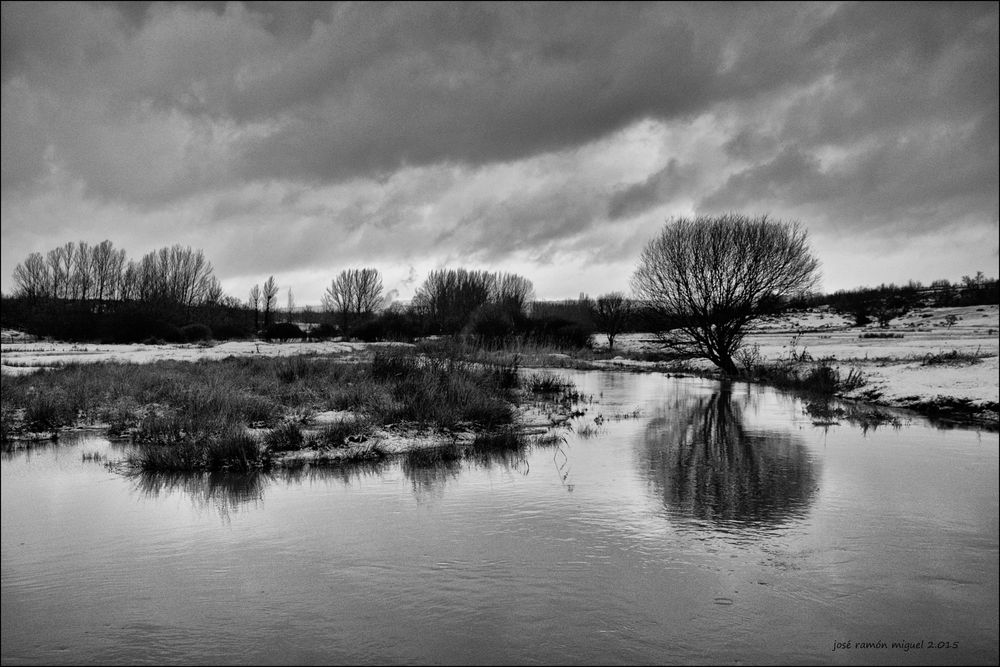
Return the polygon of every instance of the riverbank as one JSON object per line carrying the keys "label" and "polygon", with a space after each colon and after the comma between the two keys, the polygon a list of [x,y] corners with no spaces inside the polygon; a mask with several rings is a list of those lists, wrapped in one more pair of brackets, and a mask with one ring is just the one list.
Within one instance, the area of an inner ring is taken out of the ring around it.
{"label": "riverbank", "polygon": [[[906,409],[941,421],[999,429],[998,406],[1000,390],[998,360],[1000,352],[1000,307],[993,305],[918,309],[891,321],[886,328],[873,324],[855,328],[847,318],[823,308],[768,318],[753,329],[746,339],[748,360],[752,366],[769,366],[804,375],[823,365],[845,378],[853,372],[863,378],[863,384],[838,392],[836,397],[885,407]],[[682,363],[644,361],[640,358],[661,349],[657,339],[649,334],[623,334],[616,341],[617,357],[594,362],[602,367],[716,375],[714,367],[705,360],[689,360]],[[604,347],[602,337],[598,337],[598,351]]]}
{"label": "riverbank", "polygon": [[[943,421],[999,429],[998,409],[998,355],[1000,351],[1000,307],[995,305],[918,309],[890,322],[886,328],[873,324],[856,328],[843,316],[823,308],[764,319],[747,337],[747,362],[752,366],[769,366],[804,375],[823,365],[844,377],[854,372],[864,383],[838,393],[839,398],[893,408],[904,408]],[[317,356],[358,363],[370,358],[375,351],[389,347],[417,347],[403,344],[346,342],[270,343],[255,341],[235,341],[211,344],[127,345],[76,344],[33,340],[16,332],[4,331],[0,345],[0,360],[4,377],[33,373],[40,369],[109,361],[140,364],[172,360],[219,360],[231,357],[255,358]],[[567,351],[529,349],[508,351],[517,354],[522,367],[568,367],[717,375],[711,364],[703,360],[668,361],[652,333],[619,334],[614,351],[608,350],[605,335],[595,335],[593,350]]]}
{"label": "riverbank", "polygon": [[[111,437],[127,438],[133,445],[121,467],[138,471],[245,470],[377,460],[409,451],[449,448],[442,456],[471,456],[495,449],[520,449],[542,436],[576,398],[571,389],[550,376],[519,373],[515,357],[476,359],[447,348],[417,353],[412,346],[378,346],[363,360],[316,355],[233,357],[192,362],[156,361],[141,365],[109,361],[97,364],[70,364],[45,373],[10,375],[3,382],[2,433],[7,450],[38,439],[59,439],[60,433],[81,428],[101,428]],[[538,402],[544,401],[558,418],[542,420]]]}

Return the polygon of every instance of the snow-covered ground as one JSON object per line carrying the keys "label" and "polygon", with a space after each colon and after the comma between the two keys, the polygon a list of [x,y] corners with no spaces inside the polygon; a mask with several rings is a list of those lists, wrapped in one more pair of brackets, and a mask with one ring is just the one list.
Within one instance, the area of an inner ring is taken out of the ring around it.
{"label": "snow-covered ground", "polygon": [[299,342],[271,343],[259,341],[235,341],[205,344],[169,344],[157,345],[135,344],[78,344],[27,340],[22,334],[5,330],[0,345],[0,368],[3,374],[29,373],[42,368],[54,368],[70,363],[90,363],[108,361],[135,363],[146,363],[163,360],[178,360],[221,359],[232,356],[290,356],[302,354],[338,354],[347,356],[356,355],[372,345],[386,345],[382,343],[369,344],[358,342]]}
{"label": "snow-covered ground", "polygon": [[[998,378],[998,354],[1000,350],[1000,306],[992,305],[940,308],[921,308],[894,320],[884,329],[875,324],[853,328],[848,319],[825,308],[765,319],[746,339],[747,346],[758,353],[762,362],[795,359],[805,362],[825,360],[844,374],[853,369],[859,369],[867,379],[867,384],[847,397],[863,399],[877,399],[880,403],[903,406],[951,399],[966,400],[977,406],[1000,403],[1000,382]],[[616,349],[627,350],[660,349],[652,334],[625,334],[616,338]],[[598,346],[606,346],[605,336],[596,336]]]}

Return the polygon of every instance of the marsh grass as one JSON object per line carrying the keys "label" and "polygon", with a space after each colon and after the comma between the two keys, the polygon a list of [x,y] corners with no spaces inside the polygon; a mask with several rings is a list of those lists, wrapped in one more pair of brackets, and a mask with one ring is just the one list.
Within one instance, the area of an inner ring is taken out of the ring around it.
{"label": "marsh grass", "polygon": [[283,423],[270,431],[264,438],[264,442],[268,450],[273,452],[294,451],[301,449],[305,442],[305,437],[299,424],[293,421]]}
{"label": "marsh grass", "polygon": [[855,390],[867,384],[867,379],[859,369],[853,367],[845,374],[825,361],[820,361],[804,365],[784,362],[775,364],[761,364],[750,370],[742,379],[763,383],[779,388],[812,395],[831,396]]}
{"label": "marsh grass", "polygon": [[[515,404],[524,397],[519,355],[495,351],[483,353],[454,346],[431,347],[422,353],[409,346],[388,346],[375,349],[367,363],[315,355],[281,358],[232,358],[191,362],[165,361],[141,365],[110,362],[86,366],[73,365],[28,376],[5,377],[3,385],[3,427],[5,436],[19,430],[55,431],[85,419],[106,422],[110,435],[129,435],[136,448],[126,463],[142,470],[196,470],[245,469],[269,465],[271,454],[307,447],[336,449],[350,445],[351,457],[374,461],[386,453],[376,444],[363,442],[376,427],[405,424],[434,429],[468,429],[484,434],[471,450],[523,446],[514,430]],[[334,409],[356,412],[363,418],[328,424],[317,430],[306,430],[317,412]],[[540,381],[540,386],[558,390],[560,402],[580,399],[571,386],[554,378]],[[247,433],[247,427],[272,429],[259,440]]]}
{"label": "marsh grass", "polygon": [[54,391],[46,393],[36,393],[29,398],[25,406],[24,421],[28,430],[35,432],[53,431],[61,427],[70,425],[75,421],[76,413],[69,397],[64,391]]}
{"label": "marsh grass", "polygon": [[331,422],[323,426],[313,437],[313,441],[318,447],[333,448],[343,448],[354,444],[349,439],[361,441],[369,436],[373,428],[371,423],[367,419],[359,418]]}
{"label": "marsh grass", "polygon": [[813,425],[822,426],[838,425],[841,419],[861,428],[863,432],[874,430],[883,425],[888,425],[898,429],[902,427],[902,420],[893,413],[873,406],[850,404],[838,405],[828,401],[815,401],[805,403],[804,411],[813,419]]}
{"label": "marsh grass", "polygon": [[165,439],[139,441],[126,458],[127,465],[134,469],[146,471],[188,471],[199,470],[218,471],[222,470],[247,471],[263,467],[266,462],[263,448],[257,439],[239,427],[230,426],[217,433],[210,434],[200,433],[190,434],[181,432],[178,437],[169,441]]}
{"label": "marsh grass", "polygon": [[555,394],[560,393],[572,385],[553,375],[546,373],[534,373],[529,376],[525,382],[525,388],[530,392],[534,394]]}
{"label": "marsh grass", "polygon": [[376,462],[389,458],[390,454],[380,443],[374,441],[366,443],[360,447],[348,450],[340,460],[343,463]]}
{"label": "marsh grass", "polygon": [[953,349],[952,351],[926,355],[921,361],[922,366],[948,365],[957,366],[978,364],[987,354],[983,354],[979,348],[976,352],[963,352]]}

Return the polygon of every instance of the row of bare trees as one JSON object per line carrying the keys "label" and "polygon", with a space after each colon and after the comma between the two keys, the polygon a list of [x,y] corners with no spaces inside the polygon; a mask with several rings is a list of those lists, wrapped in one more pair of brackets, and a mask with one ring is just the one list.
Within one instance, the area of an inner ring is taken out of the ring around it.
{"label": "row of bare trees", "polygon": [[197,305],[216,303],[222,296],[222,289],[202,251],[176,245],[150,252],[138,260],[128,260],[124,249],[115,249],[110,240],[92,246],[84,242],[68,242],[45,253],[32,253],[14,268],[15,296],[31,299],[62,299],[97,303],[101,307],[112,301],[135,301],[168,303],[190,308]]}

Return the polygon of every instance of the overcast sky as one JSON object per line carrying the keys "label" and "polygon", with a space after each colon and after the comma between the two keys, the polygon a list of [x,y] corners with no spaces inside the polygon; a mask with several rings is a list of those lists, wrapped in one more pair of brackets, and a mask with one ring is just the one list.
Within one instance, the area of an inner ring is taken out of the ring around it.
{"label": "overcast sky", "polygon": [[670,217],[736,211],[801,221],[822,264],[822,290],[998,272],[998,3],[723,4],[307,3],[2,3],[2,290],[11,293],[13,268],[29,254],[69,241],[111,241],[133,258],[173,243],[204,249],[227,293],[240,298],[271,274],[300,304],[318,304],[324,289],[341,269],[370,266],[382,271],[386,288],[408,300],[430,270],[447,266],[512,271],[533,280],[538,298],[559,299],[627,289],[641,249]]}

